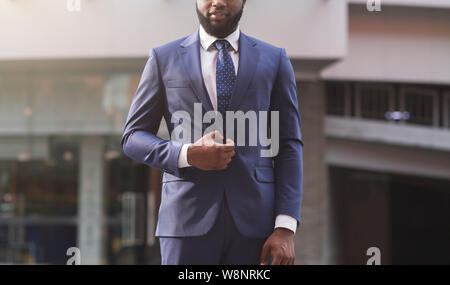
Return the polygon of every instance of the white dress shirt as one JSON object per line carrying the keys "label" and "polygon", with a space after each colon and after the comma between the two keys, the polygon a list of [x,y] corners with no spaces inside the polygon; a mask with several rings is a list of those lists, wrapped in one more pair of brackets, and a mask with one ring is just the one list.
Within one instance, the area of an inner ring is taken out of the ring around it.
{"label": "white dress shirt", "polygon": [[[200,46],[200,56],[203,79],[212,104],[215,110],[217,110],[216,71],[216,65],[219,51],[212,45],[218,38],[208,34],[200,24],[199,32]],[[239,63],[239,44],[240,30],[239,26],[235,31],[225,38],[229,43],[231,47],[229,53],[232,59],[235,69],[235,74],[237,74]],[[281,214],[276,216],[275,224],[275,228],[281,227],[289,229],[295,233],[297,226],[297,220],[290,216]],[[178,167],[181,168],[192,166],[187,161],[187,150],[190,144],[184,144],[181,150],[178,161]]]}

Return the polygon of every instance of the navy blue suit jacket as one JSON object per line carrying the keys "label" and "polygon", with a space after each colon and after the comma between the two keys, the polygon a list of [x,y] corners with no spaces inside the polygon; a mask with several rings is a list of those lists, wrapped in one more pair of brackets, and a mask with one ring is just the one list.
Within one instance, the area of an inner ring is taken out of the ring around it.
{"label": "navy blue suit jacket", "polygon": [[274,157],[260,157],[261,146],[236,146],[236,153],[226,170],[204,171],[194,167],[178,168],[178,157],[183,143],[175,140],[164,140],[156,136],[162,117],[164,117],[170,134],[176,126],[171,120],[171,114],[182,109],[194,117],[194,103],[202,103],[204,112],[214,110],[202,79],[199,36],[198,32],[192,35],[152,49],[130,108],[122,138],[122,146],[126,155],[133,159],[163,171],[162,194],[156,236],[172,237],[198,236],[207,233],[214,223],[222,201],[226,197],[233,218],[240,232],[247,237],[258,238],[268,237],[273,230],[275,217],[280,214],[288,215],[300,221],[300,210],[302,190],[302,152],[301,121],[298,109],[297,89],[293,69],[284,49],[278,48],[241,33],[239,41],[239,65],[236,85],[230,104],[229,110],[246,112],[250,110],[259,111],[279,111],[279,153]]}

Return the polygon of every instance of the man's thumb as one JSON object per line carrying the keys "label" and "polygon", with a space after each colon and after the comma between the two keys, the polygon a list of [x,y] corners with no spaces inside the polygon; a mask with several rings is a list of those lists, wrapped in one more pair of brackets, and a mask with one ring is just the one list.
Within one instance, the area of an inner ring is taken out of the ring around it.
{"label": "man's thumb", "polygon": [[222,142],[224,138],[218,130],[214,130],[211,134],[211,138],[214,139],[222,140]]}

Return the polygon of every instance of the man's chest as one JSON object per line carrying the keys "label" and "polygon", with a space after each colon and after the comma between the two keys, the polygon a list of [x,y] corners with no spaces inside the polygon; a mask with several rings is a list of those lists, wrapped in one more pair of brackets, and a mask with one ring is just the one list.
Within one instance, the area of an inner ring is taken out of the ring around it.
{"label": "man's chest", "polygon": [[[217,95],[216,65],[217,55],[213,53],[207,53],[203,54],[199,52],[197,60],[184,60],[180,57],[174,58],[171,63],[161,71],[164,92],[168,110],[171,113],[175,111],[182,110],[192,113],[194,110],[194,103],[202,103],[205,111],[217,109],[214,100]],[[270,100],[276,77],[276,64],[263,56],[259,56],[257,61],[246,61],[239,57],[239,53],[235,53],[233,63],[235,63],[236,83],[231,98],[235,97],[230,110],[238,111],[255,110],[268,110],[270,107]]]}

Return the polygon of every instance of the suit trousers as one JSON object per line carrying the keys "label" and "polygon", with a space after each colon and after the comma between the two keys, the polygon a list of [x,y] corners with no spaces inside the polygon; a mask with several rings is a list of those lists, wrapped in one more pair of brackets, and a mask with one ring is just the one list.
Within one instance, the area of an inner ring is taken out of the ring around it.
{"label": "suit trousers", "polygon": [[201,236],[187,237],[160,237],[160,244],[162,265],[259,265],[263,245],[267,238],[249,238],[241,234],[237,228],[234,222],[228,206],[226,197],[224,197],[219,213],[214,224],[207,234]]}

